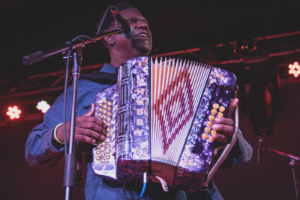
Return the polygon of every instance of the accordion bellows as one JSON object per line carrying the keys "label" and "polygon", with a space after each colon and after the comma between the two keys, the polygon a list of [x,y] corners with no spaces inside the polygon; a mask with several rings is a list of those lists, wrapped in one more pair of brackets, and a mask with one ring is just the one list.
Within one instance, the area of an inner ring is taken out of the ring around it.
{"label": "accordion bellows", "polygon": [[103,120],[108,126],[106,140],[98,144],[93,150],[93,170],[98,176],[128,181],[141,181],[143,172],[163,178],[169,186],[179,188],[191,192],[200,191],[201,183],[205,181],[216,144],[212,139],[212,135],[218,133],[212,129],[216,117],[225,117],[236,82],[235,75],[225,70],[194,62],[171,59],[153,59],[149,57],[137,57],[122,64],[119,70],[118,83],[98,93],[95,100],[96,104],[95,116]]}

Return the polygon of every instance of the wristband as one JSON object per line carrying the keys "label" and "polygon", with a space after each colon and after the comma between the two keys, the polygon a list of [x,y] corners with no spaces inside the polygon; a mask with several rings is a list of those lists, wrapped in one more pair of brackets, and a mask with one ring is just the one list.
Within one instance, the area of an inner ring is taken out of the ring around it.
{"label": "wristband", "polygon": [[58,127],[64,123],[61,123],[57,125],[54,130],[54,136],[56,141],[61,144],[64,144],[64,142],[62,142],[57,138],[56,133]]}

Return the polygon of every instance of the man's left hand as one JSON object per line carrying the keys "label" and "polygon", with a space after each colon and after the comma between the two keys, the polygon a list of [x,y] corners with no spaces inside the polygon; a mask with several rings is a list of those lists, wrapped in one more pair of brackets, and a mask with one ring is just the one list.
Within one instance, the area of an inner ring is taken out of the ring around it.
{"label": "man's left hand", "polygon": [[225,134],[217,134],[212,136],[213,140],[218,142],[225,143],[229,140],[227,139],[232,136],[234,132],[234,121],[230,118],[229,117],[234,111],[239,101],[237,98],[234,98],[230,103],[228,112],[227,117],[228,118],[217,118],[215,119],[216,125],[215,123],[212,127],[212,129],[218,131],[216,132],[221,132]]}

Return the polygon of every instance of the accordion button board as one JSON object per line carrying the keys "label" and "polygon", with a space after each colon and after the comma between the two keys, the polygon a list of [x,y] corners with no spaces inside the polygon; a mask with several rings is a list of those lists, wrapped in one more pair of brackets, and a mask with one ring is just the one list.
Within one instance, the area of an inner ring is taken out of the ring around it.
{"label": "accordion button board", "polygon": [[149,175],[158,176],[164,179],[168,185],[191,192],[201,191],[201,185],[206,179],[213,154],[213,151],[217,144],[211,137],[219,132],[212,129],[216,118],[225,117],[236,82],[235,75],[225,70],[194,62],[171,59],[158,59],[154,60],[148,57],[138,57],[124,63],[120,66],[117,84],[100,91],[97,95],[95,100],[96,104],[95,115],[107,124],[107,136],[104,142],[99,142],[93,150],[93,169],[96,174],[102,177],[128,181],[142,181],[142,173],[147,171]]}
{"label": "accordion button board", "polygon": [[106,137],[104,141],[97,142],[96,146],[93,150],[93,169],[95,173],[102,176],[106,176],[111,178],[116,179],[115,150],[115,134],[116,122],[115,120],[111,121],[112,118],[116,118],[117,108],[117,97],[115,93],[116,85],[115,85],[107,89],[105,93],[98,93],[96,97],[97,101],[96,102],[95,116],[102,120],[107,126],[106,131]]}

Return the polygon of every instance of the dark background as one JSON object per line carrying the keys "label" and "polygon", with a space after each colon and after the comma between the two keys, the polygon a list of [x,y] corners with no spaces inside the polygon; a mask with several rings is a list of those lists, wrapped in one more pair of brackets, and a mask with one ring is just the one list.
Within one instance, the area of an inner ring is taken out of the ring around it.
{"label": "dark background", "polygon": [[[254,53],[241,51],[240,46],[245,45],[254,46],[253,38],[285,33],[296,31],[300,31],[300,1],[294,1],[207,1],[203,2],[193,1],[129,1],[140,9],[143,14],[149,21],[154,40],[152,55],[157,54],[192,48],[201,47],[200,52],[196,52],[194,57],[190,55],[180,55],[186,59],[197,58],[202,62],[221,61],[251,57]],[[53,47],[58,46],[80,34],[94,35],[100,14],[107,6],[119,1],[67,0],[46,0],[42,1],[32,0],[9,0],[0,2],[0,38],[1,50],[0,97],[9,93],[12,88],[16,88],[12,94],[24,91],[31,91],[37,89],[28,79],[29,76],[64,70],[64,63],[59,54],[42,62],[26,67],[21,64],[21,56],[40,50],[46,50]],[[25,121],[21,120],[9,121],[6,115],[7,106],[13,103],[19,105],[25,112],[33,114],[38,111],[29,102],[41,98],[45,99],[51,104],[62,91],[42,93],[38,96],[30,95],[17,98],[0,99],[1,110],[0,121],[1,182],[0,199],[62,199],[64,191],[62,186],[63,174],[63,162],[54,168],[40,167],[33,168],[27,165],[24,158],[24,150],[27,137],[34,126],[42,122],[41,119]],[[225,199],[295,199],[292,173],[286,157],[265,152],[261,164],[256,164],[258,141],[259,137],[252,133],[253,128],[250,124],[249,115],[240,115],[240,127],[246,140],[254,147],[253,159],[248,163],[236,166],[229,170],[219,170],[213,179]],[[270,59],[269,65],[278,71],[281,82],[281,89],[280,98],[282,102],[281,112],[276,112],[274,131],[268,138],[271,147],[300,157],[299,141],[300,85],[299,79],[287,74],[289,64],[299,60],[299,52],[290,55]],[[258,48],[256,55],[263,55],[300,48],[298,36],[291,36],[269,42],[268,40],[257,44]],[[102,44],[99,42],[94,45],[88,45],[83,49],[84,59],[83,67],[109,61],[108,54]],[[84,192],[82,188],[74,190],[74,199],[84,199]],[[217,65],[225,69],[238,71],[239,65]],[[237,53],[233,54],[230,43],[237,40]],[[300,173],[299,166],[295,166],[295,173],[300,180]],[[223,49],[215,50],[216,44],[224,44]],[[265,148],[268,143],[264,142]]]}

